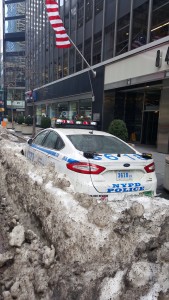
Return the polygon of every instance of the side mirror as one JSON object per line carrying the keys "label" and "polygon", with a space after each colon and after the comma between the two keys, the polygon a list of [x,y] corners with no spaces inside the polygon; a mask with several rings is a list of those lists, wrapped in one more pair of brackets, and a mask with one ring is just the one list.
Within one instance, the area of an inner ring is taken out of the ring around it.
{"label": "side mirror", "polygon": [[33,139],[31,138],[30,139],[29,138],[27,142],[30,146],[32,143]]}

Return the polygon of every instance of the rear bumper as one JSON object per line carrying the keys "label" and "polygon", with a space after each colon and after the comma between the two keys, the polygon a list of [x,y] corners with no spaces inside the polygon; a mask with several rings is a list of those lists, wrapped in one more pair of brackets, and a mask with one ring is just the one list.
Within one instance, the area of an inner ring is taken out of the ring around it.
{"label": "rear bumper", "polygon": [[157,182],[156,178],[152,181],[154,182],[148,182],[143,185],[136,187],[135,186],[127,189],[127,188],[123,190],[119,188],[115,189],[112,189],[111,192],[106,193],[104,192],[101,193],[96,190],[93,186],[87,185],[85,189],[84,186],[78,189],[76,185],[76,187],[75,190],[85,193],[92,196],[95,199],[99,201],[104,202],[104,201],[109,202],[117,200],[121,200],[127,196],[135,196],[133,195],[142,196],[147,196],[152,197],[156,196]]}

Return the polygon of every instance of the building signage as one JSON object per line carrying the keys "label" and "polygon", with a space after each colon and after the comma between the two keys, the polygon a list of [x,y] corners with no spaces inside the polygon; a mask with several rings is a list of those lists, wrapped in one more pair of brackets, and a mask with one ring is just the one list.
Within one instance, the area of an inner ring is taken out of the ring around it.
{"label": "building signage", "polygon": [[7,100],[7,107],[20,108],[24,108],[25,106],[25,101],[15,101]]}

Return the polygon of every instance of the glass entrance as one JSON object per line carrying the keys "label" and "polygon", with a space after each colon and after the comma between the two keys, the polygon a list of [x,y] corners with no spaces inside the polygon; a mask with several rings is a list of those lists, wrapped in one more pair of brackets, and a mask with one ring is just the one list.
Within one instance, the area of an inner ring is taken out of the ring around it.
{"label": "glass entrance", "polygon": [[158,124],[159,112],[159,106],[161,94],[161,90],[162,86],[161,82],[154,83],[141,85],[137,86],[133,86],[126,89],[117,90],[115,96],[114,115],[114,119],[121,119],[125,121],[128,130],[129,138],[130,142],[146,144],[152,145],[156,145],[157,139]]}
{"label": "glass entrance", "polygon": [[157,140],[157,136],[158,124],[159,111],[144,111],[143,120],[142,128],[143,128],[142,132],[142,136],[141,143],[144,144],[156,145]]}

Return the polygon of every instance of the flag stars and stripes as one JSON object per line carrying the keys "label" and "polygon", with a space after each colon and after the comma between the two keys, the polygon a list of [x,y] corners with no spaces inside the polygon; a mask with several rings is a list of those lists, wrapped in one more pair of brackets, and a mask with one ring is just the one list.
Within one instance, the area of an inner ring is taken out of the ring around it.
{"label": "flag stars and stripes", "polygon": [[67,48],[71,47],[71,44],[68,36],[65,29],[62,21],[59,14],[59,7],[57,2],[53,0],[46,0],[46,8],[49,20],[51,25],[56,33],[56,47],[61,48]]}

